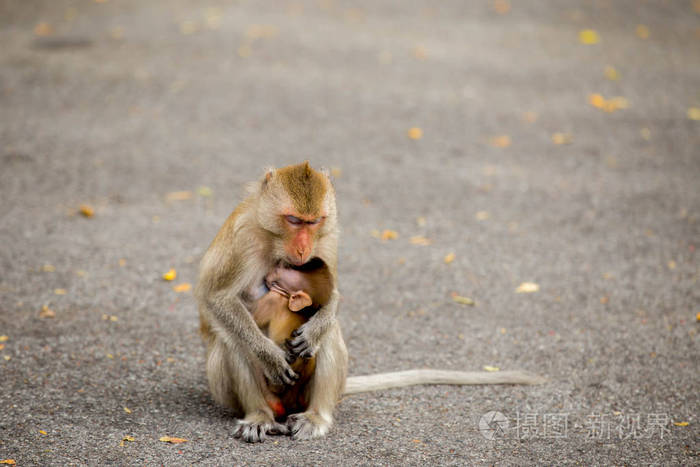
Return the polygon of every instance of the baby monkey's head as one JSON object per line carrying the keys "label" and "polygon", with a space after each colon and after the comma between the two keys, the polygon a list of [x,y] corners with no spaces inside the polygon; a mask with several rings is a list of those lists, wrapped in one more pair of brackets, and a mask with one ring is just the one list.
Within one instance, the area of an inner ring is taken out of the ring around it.
{"label": "baby monkey's head", "polygon": [[265,279],[267,287],[271,290],[289,298],[289,310],[296,312],[309,307],[314,311],[324,306],[329,302],[333,289],[333,280],[329,269],[325,263],[318,258],[314,258],[300,266],[281,264],[272,269]]}

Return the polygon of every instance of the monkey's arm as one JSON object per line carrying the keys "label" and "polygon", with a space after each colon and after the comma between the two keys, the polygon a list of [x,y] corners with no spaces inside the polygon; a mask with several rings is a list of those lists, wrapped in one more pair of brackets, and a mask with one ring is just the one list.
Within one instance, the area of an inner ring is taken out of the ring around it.
{"label": "monkey's arm", "polygon": [[314,356],[318,350],[321,341],[329,330],[336,319],[336,315],[340,296],[338,291],[335,288],[328,303],[317,311],[308,321],[293,332],[288,346],[291,353],[295,356],[303,358],[310,358]]}
{"label": "monkey's arm", "polygon": [[370,375],[349,377],[346,381],[346,386],[343,394],[350,394],[424,384],[469,385],[500,384],[525,384],[532,385],[545,383],[546,379],[537,375],[523,371],[473,372],[425,369],[411,370]]}
{"label": "monkey's arm", "polygon": [[272,384],[281,384],[292,385],[298,377],[287,362],[285,352],[264,335],[241,300],[235,288],[208,293],[204,295],[202,302],[211,315],[214,329],[218,330],[217,334],[222,334],[238,340],[256,356],[262,365],[265,375]]}

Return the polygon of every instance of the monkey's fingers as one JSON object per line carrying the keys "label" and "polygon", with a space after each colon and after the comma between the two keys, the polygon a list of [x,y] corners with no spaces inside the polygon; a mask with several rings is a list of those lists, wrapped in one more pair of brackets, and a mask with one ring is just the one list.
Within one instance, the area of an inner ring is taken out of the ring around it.
{"label": "monkey's fingers", "polygon": [[309,358],[313,356],[313,352],[312,351],[307,340],[302,336],[297,336],[289,341],[288,346],[289,351],[293,354],[298,357]]}
{"label": "monkey's fingers", "polygon": [[291,368],[286,370],[284,376],[285,384],[290,385],[294,385],[299,378],[299,374],[295,373]]}

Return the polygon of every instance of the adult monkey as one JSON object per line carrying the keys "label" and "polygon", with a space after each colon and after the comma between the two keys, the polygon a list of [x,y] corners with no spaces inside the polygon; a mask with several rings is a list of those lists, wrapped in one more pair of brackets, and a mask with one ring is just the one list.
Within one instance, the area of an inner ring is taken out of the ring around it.
{"label": "adult monkey", "polygon": [[[199,281],[195,291],[199,306],[201,332],[207,345],[207,375],[213,399],[243,416],[233,434],[249,442],[263,441],[267,434],[291,433],[293,438],[304,439],[323,436],[331,426],[333,410],[342,393],[353,393],[418,384],[539,384],[543,379],[524,372],[473,373],[435,370],[415,370],[349,378],[346,385],[348,356],[336,316],[339,298],[337,287],[337,259],[338,225],[334,191],[327,174],[314,170],[306,163],[268,171],[260,182],[251,184],[248,197],[233,211],[220,230],[201,261]],[[330,300],[293,334],[290,346],[293,357],[316,357],[316,367],[310,382],[309,406],[305,412],[289,415],[286,424],[276,422],[257,382],[256,373],[260,367],[271,385],[294,384],[297,377],[286,360],[284,351],[262,333],[249,311],[266,274],[282,261],[301,266],[314,257],[320,258],[331,271],[334,287]]]}

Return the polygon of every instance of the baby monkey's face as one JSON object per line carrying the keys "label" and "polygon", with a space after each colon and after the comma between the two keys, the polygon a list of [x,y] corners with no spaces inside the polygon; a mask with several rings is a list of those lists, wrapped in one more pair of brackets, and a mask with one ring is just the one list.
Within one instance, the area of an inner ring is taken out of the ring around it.
{"label": "baby monkey's face", "polygon": [[294,269],[278,266],[268,273],[265,279],[266,284],[269,289],[278,288],[284,290],[287,294],[291,294],[295,291],[307,289],[308,285],[303,273]]}

